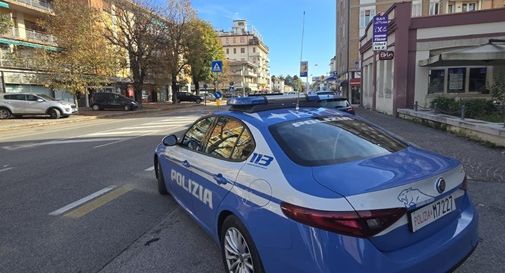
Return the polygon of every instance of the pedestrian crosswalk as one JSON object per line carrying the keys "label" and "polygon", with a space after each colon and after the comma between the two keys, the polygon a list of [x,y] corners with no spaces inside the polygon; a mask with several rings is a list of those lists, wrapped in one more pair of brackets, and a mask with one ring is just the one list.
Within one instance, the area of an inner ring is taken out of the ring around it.
{"label": "pedestrian crosswalk", "polygon": [[181,129],[190,125],[200,117],[193,114],[193,116],[182,116],[166,118],[167,119],[153,121],[141,124],[137,124],[103,131],[91,133],[84,135],[84,137],[134,137],[139,136],[150,135],[162,132],[173,129],[181,128]]}

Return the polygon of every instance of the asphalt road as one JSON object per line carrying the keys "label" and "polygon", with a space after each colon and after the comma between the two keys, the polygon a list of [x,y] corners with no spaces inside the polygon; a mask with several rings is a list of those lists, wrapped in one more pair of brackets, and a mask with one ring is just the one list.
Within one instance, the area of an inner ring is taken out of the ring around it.
{"label": "asphalt road", "polygon": [[157,194],[152,169],[153,150],[163,136],[180,130],[209,110],[194,110],[187,112],[182,110],[175,112],[133,116],[91,121],[84,123],[18,130],[14,132],[1,132],[0,141],[0,272],[98,272],[125,249],[177,208],[172,200]]}
{"label": "asphalt road", "polygon": [[[180,130],[187,124],[207,111],[202,110],[182,111],[133,116],[113,119],[90,121],[81,124],[63,125],[22,130],[0,135],[0,272],[150,272],[224,272],[218,247],[171,198],[158,195],[152,170],[152,151],[163,136]],[[505,272],[505,198],[505,185],[501,179],[505,164],[503,150],[491,149],[444,132],[374,113],[361,112],[371,121],[422,147],[455,157],[463,161],[470,174],[480,179],[473,179],[470,184],[470,193],[480,215],[480,244],[472,256],[458,269],[457,273],[484,272]],[[477,163],[497,171],[482,172]],[[102,194],[97,198],[85,200],[97,192]],[[83,204],[74,203],[84,199]]]}

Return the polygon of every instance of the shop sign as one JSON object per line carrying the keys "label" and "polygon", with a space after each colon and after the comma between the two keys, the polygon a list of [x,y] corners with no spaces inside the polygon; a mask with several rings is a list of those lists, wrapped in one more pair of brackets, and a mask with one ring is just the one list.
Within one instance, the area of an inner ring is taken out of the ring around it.
{"label": "shop sign", "polygon": [[388,18],[389,17],[385,16],[378,15],[373,18],[373,29],[372,46],[374,51],[378,51],[387,50],[387,46],[388,24]]}
{"label": "shop sign", "polygon": [[377,54],[379,55],[379,60],[392,60],[394,57],[394,51],[381,51]]}

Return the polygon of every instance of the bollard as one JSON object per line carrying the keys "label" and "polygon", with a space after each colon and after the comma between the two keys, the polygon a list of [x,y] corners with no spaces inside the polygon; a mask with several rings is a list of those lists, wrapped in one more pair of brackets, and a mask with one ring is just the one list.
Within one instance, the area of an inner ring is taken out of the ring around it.
{"label": "bollard", "polygon": [[414,111],[418,111],[418,101],[415,101],[414,110]]}
{"label": "bollard", "polygon": [[461,107],[461,119],[463,119],[464,121],[465,117],[465,104],[462,104]]}
{"label": "bollard", "polygon": [[439,112],[437,110],[437,103],[435,103],[437,102],[433,103],[434,113],[435,113]]}

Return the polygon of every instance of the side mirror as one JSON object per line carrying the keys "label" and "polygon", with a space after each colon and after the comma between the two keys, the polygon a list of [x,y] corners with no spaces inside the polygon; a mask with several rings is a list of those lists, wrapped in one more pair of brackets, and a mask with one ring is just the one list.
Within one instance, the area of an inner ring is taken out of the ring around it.
{"label": "side mirror", "polygon": [[163,145],[168,146],[172,146],[176,145],[178,140],[176,136],[174,135],[170,135],[165,137],[164,136],[162,143],[163,141]]}

